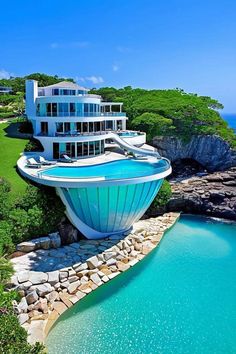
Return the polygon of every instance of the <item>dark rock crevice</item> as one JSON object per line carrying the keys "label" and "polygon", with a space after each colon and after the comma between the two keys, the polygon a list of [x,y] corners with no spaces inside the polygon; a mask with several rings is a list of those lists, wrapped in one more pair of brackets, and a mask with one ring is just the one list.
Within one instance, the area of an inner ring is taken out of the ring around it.
{"label": "dark rock crevice", "polygon": [[172,137],[168,136],[158,137],[153,138],[152,145],[156,147],[158,151],[161,155],[170,159],[172,163],[178,160],[191,159],[199,163],[202,167],[206,169],[210,172],[219,171],[225,170],[230,168],[236,166],[236,151],[232,149],[228,143],[218,136],[214,135],[200,135],[198,136],[193,136],[189,142],[185,142],[179,138],[174,136]]}

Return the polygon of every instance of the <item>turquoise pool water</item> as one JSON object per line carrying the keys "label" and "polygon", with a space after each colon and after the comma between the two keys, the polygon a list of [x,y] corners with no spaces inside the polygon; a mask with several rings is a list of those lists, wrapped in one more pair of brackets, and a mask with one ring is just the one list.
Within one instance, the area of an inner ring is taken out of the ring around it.
{"label": "turquoise pool water", "polygon": [[165,235],[160,246],[141,262],[131,269],[93,292],[62,315],[57,323],[50,333],[47,340],[47,346],[50,354],[70,354],[74,353],[99,354],[137,353],[184,354],[208,354],[236,353],[236,226],[199,217],[185,216]]}
{"label": "turquoise pool water", "polygon": [[165,171],[169,168],[169,166],[166,160],[160,160],[154,163],[144,162],[146,161],[124,160],[119,160],[117,161],[94,165],[80,167],[64,166],[59,167],[59,166],[51,168],[39,173],[45,176],[48,176],[64,178],[78,178],[101,177],[105,177],[106,179],[129,178],[146,176]]}
{"label": "turquoise pool water", "polygon": [[138,132],[135,132],[128,131],[124,132],[119,132],[118,135],[124,137],[132,137],[140,135]]}

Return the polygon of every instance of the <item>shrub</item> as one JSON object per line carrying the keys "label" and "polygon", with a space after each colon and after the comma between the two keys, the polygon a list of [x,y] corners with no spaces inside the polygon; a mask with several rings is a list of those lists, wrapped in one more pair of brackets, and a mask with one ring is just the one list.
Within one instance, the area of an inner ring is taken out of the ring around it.
{"label": "shrub", "polygon": [[32,138],[26,145],[24,151],[27,152],[33,152],[37,151],[42,152],[44,151],[42,144],[39,141],[39,140]]}
{"label": "shrub", "polygon": [[171,187],[168,181],[166,180],[164,180],[162,185],[159,191],[159,192],[153,202],[151,206],[152,209],[159,209],[165,207],[165,206],[168,202],[171,197],[172,193],[171,191]]}
{"label": "shrub", "polygon": [[9,313],[0,315],[0,329],[1,327],[0,336],[0,348],[2,348],[1,353],[8,354],[36,354],[45,353],[43,345],[38,343],[32,346],[27,342],[27,333],[23,327],[21,327],[16,316],[13,314],[7,314]]}
{"label": "shrub", "polygon": [[9,214],[9,218],[12,229],[12,234],[13,242],[16,243],[29,239],[38,235],[44,235],[56,230],[57,226],[64,214],[64,206],[61,201],[57,196],[53,188],[38,188],[29,184],[23,196],[16,202],[15,206],[16,208]]}
{"label": "shrub", "polygon": [[11,227],[7,221],[1,221],[0,224],[0,256],[12,254],[11,253],[14,251],[15,247],[12,241],[11,234]]}
{"label": "shrub", "polygon": [[28,238],[28,233],[30,220],[29,219],[28,214],[24,209],[16,208],[11,211],[9,215],[9,223],[11,227],[12,239],[15,244],[19,243]]}
{"label": "shrub", "polygon": [[45,353],[44,348],[42,344],[38,343],[32,346],[27,342],[27,332],[20,324],[17,317],[14,313],[12,304],[13,300],[19,301],[20,297],[16,291],[4,291],[4,283],[6,283],[13,273],[13,268],[10,262],[1,256],[0,261],[0,329],[0,353],[9,354],[41,354]]}
{"label": "shrub", "polygon": [[6,218],[9,213],[10,207],[11,207],[11,203],[9,199],[9,195],[10,189],[11,189],[10,184],[6,179],[2,178],[0,178],[0,219]]}
{"label": "shrub", "polygon": [[14,117],[15,115],[15,113],[13,112],[1,112],[0,115],[0,119],[4,119]]}
{"label": "shrub", "polygon": [[13,272],[13,265],[5,258],[4,257],[0,257],[0,284],[3,284],[12,276]]}
{"label": "shrub", "polygon": [[29,134],[33,134],[33,128],[32,124],[29,120],[25,119],[21,121],[19,128],[19,132]]}

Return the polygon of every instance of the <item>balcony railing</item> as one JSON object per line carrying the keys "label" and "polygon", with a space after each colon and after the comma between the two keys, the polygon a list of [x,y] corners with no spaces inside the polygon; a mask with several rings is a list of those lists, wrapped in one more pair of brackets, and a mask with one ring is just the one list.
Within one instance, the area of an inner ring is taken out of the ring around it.
{"label": "balcony railing", "polygon": [[[132,133],[134,131],[130,131],[114,130],[109,129],[107,130],[103,130],[95,132],[80,132],[75,130],[66,132],[55,132],[55,134],[51,134],[45,133],[42,132],[37,134],[37,136],[54,137],[66,137],[85,136],[95,136],[108,134],[112,132],[112,133],[116,133],[119,135],[123,132],[128,132]],[[123,138],[132,137],[143,135],[145,135],[145,133],[144,132],[136,131],[135,132],[136,135],[132,136],[132,135],[127,136],[123,136]]]}
{"label": "balcony railing", "polygon": [[36,115],[42,117],[111,117],[125,117],[127,113],[123,112],[83,112],[85,113],[77,112],[47,112],[45,113],[39,112],[38,111]]}

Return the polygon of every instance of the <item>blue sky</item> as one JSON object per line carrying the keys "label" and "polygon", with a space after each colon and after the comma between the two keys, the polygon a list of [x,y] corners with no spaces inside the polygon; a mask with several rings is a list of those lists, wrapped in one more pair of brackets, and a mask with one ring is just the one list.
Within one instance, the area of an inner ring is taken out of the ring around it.
{"label": "blue sky", "polygon": [[80,83],[88,87],[112,86],[121,87],[129,85],[146,88],[182,88],[188,92],[195,92],[202,95],[209,95],[218,99],[224,104],[226,112],[236,112],[236,2],[232,0],[121,0],[69,0],[65,1],[57,0],[25,1],[13,0],[0,2],[0,17],[0,77],[6,77],[10,74],[15,76],[38,72],[76,78]]}

